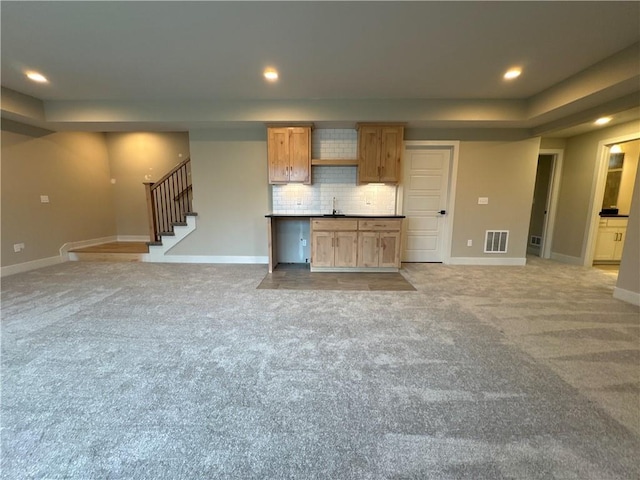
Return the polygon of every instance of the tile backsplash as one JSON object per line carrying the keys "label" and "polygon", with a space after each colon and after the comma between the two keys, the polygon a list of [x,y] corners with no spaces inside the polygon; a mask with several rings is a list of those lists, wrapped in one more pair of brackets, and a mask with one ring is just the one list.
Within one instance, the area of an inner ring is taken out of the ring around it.
{"label": "tile backsplash", "polygon": [[357,158],[357,131],[354,129],[318,129],[312,131],[312,158],[317,159],[353,159]]}
{"label": "tile backsplash", "polygon": [[357,177],[357,167],[316,166],[312,168],[312,185],[293,184],[279,185],[272,185],[273,213],[290,214],[298,213],[302,214],[331,213],[333,208],[333,199],[336,198],[336,209],[339,213],[354,214],[375,214],[387,215],[396,213],[396,186],[386,185],[356,185]]}
{"label": "tile backsplash", "polygon": [[[272,185],[272,212],[283,214],[304,214],[331,213],[333,209],[333,200],[335,197],[335,207],[338,213],[355,214],[387,215],[396,213],[396,197],[397,187],[390,185],[357,185],[357,166],[312,166],[312,185],[294,184]],[[357,159],[357,131],[353,129],[317,129],[312,132],[312,159]]]}

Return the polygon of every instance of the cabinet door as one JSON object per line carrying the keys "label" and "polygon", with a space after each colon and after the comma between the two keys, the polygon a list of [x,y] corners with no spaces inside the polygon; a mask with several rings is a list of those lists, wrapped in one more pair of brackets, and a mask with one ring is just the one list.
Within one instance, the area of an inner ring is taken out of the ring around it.
{"label": "cabinet door", "polygon": [[397,183],[400,181],[401,160],[403,145],[403,127],[397,127],[382,127],[380,137],[380,182]]}
{"label": "cabinet door", "polygon": [[319,232],[313,232],[312,237],[312,254],[311,265],[318,267],[334,267],[334,232],[317,231]]}
{"label": "cabinet door", "polygon": [[359,182],[378,182],[380,177],[380,128],[371,126],[360,126],[358,134],[358,154],[359,158],[358,163],[358,174]]}
{"label": "cabinet door", "polygon": [[400,232],[382,232],[379,234],[380,238],[379,265],[381,267],[400,267]]}
{"label": "cabinet door", "polygon": [[309,127],[292,127],[288,129],[290,134],[289,153],[290,162],[289,167],[289,182],[295,182],[310,183],[311,157],[311,136]]}
{"label": "cabinet door", "polygon": [[614,260],[616,247],[618,243],[617,239],[619,236],[619,229],[608,227],[600,227],[597,234],[596,247],[594,254],[594,260]]}
{"label": "cabinet door", "polygon": [[334,245],[334,266],[339,267],[357,267],[357,240],[358,234],[354,231],[339,231],[334,233],[335,240]]}
{"label": "cabinet door", "polygon": [[268,156],[269,178],[269,183],[281,183],[289,181],[289,133],[287,128],[268,128]]}
{"label": "cabinet door", "polygon": [[379,246],[380,238],[378,232],[358,232],[358,255],[357,266],[362,267],[379,267]]}
{"label": "cabinet door", "polygon": [[624,239],[626,232],[625,228],[621,229],[619,227],[616,231],[616,241],[615,245],[612,259],[617,261],[621,261],[623,248],[624,244]]}

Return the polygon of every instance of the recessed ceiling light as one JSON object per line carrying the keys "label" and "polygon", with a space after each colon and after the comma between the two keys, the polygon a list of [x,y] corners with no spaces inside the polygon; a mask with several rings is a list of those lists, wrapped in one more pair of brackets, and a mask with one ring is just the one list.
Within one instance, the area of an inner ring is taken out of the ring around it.
{"label": "recessed ceiling light", "polygon": [[613,119],[610,117],[600,117],[602,118],[598,118],[594,123],[597,125],[604,125],[610,122]]}
{"label": "recessed ceiling light", "polygon": [[510,69],[503,75],[504,79],[511,80],[516,78],[520,76],[522,72],[521,68],[517,67],[515,67]]}
{"label": "recessed ceiling light", "polygon": [[43,75],[37,72],[31,71],[27,72],[26,71],[26,76],[33,81],[41,83],[47,83],[48,79]]}
{"label": "recessed ceiling light", "polygon": [[278,73],[275,69],[271,68],[267,68],[264,72],[264,76],[267,80],[272,81],[274,81],[278,79]]}

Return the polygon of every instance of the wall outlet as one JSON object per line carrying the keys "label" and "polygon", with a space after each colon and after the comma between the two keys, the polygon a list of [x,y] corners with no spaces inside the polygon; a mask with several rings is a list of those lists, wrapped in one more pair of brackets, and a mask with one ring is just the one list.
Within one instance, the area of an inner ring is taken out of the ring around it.
{"label": "wall outlet", "polygon": [[489,203],[489,201],[488,197],[479,197],[478,200],[478,204],[481,205],[485,205]]}
{"label": "wall outlet", "polygon": [[296,200],[296,204],[299,206],[303,204],[303,200],[301,198],[297,198]]}
{"label": "wall outlet", "polygon": [[47,195],[40,195],[40,199],[41,203],[50,203],[49,196]]}
{"label": "wall outlet", "polygon": [[23,243],[16,243],[18,244],[14,244],[14,251],[15,253],[19,253],[23,251],[25,247],[25,244]]}
{"label": "wall outlet", "polygon": [[471,247],[473,244],[473,243],[472,239],[468,239],[467,242],[467,247]]}
{"label": "wall outlet", "polygon": [[307,246],[307,240],[305,239],[301,239],[302,245],[303,246]]}
{"label": "wall outlet", "polygon": [[366,197],[365,200],[365,204],[367,205],[371,205],[371,199],[368,197]]}

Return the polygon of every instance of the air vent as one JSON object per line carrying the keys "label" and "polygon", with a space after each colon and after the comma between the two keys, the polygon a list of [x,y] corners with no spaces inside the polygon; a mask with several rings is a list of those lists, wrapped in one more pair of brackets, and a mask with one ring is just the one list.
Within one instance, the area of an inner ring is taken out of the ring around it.
{"label": "air vent", "polygon": [[486,231],[485,246],[484,253],[507,253],[508,237],[509,231]]}

